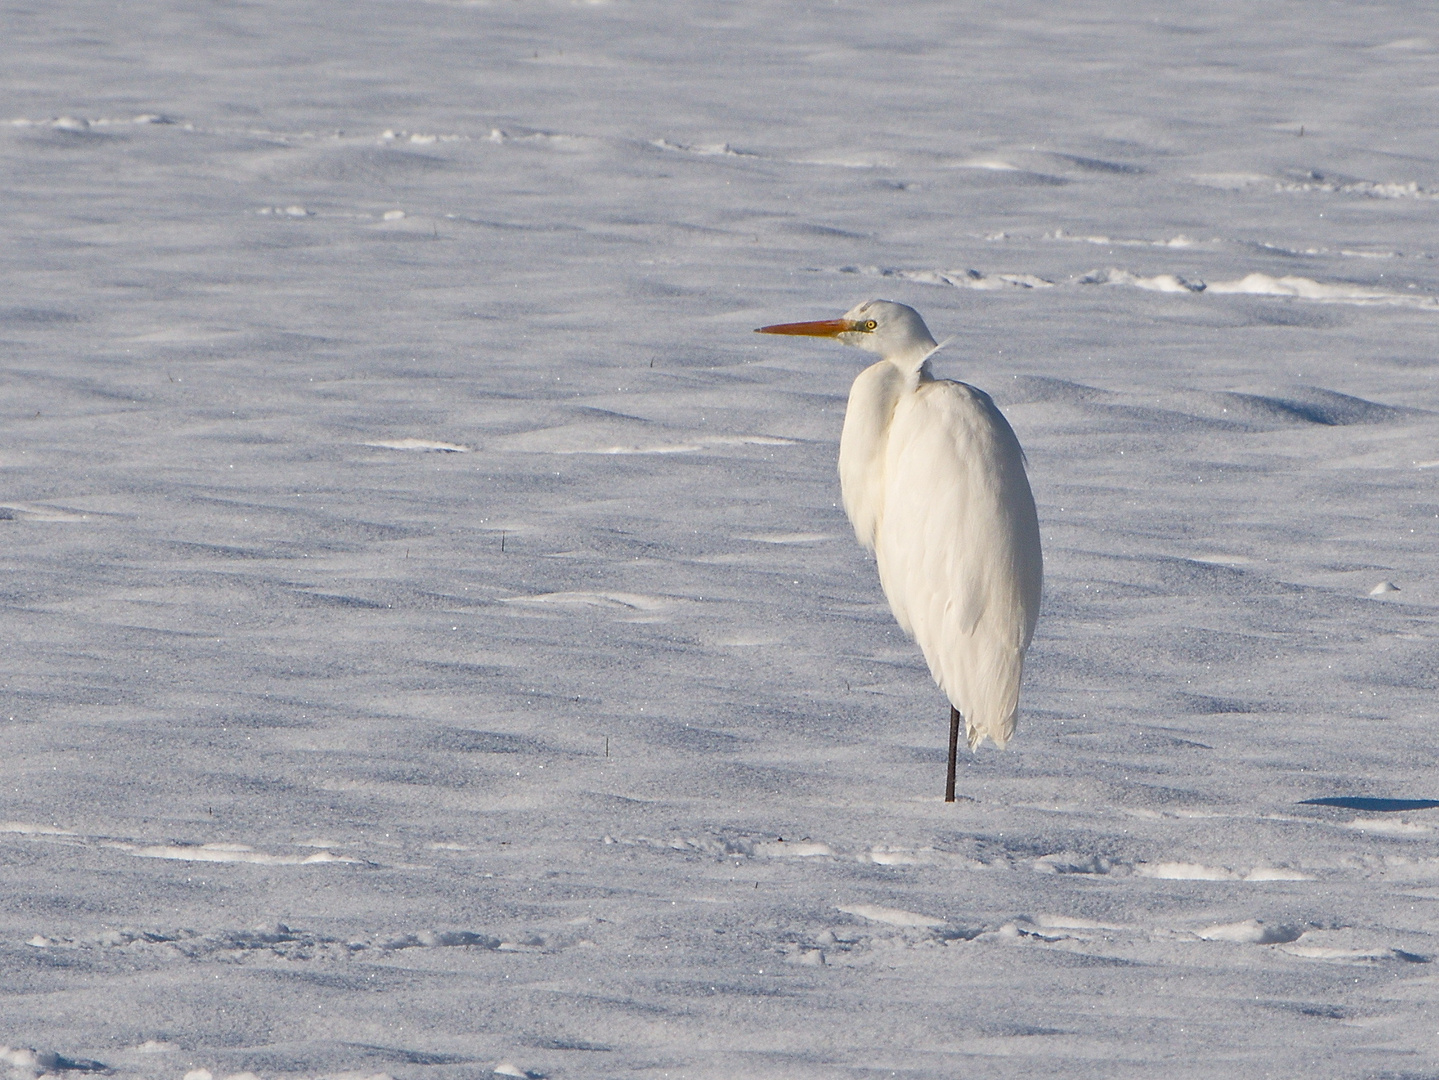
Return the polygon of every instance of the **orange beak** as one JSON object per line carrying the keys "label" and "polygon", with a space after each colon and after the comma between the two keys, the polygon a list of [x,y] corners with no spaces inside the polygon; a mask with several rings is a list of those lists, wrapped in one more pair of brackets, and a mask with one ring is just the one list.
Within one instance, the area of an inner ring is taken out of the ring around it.
{"label": "orange beak", "polygon": [[843,319],[833,319],[821,321],[779,324],[758,328],[755,332],[760,333],[784,335],[824,337],[836,337],[855,328],[851,321]]}

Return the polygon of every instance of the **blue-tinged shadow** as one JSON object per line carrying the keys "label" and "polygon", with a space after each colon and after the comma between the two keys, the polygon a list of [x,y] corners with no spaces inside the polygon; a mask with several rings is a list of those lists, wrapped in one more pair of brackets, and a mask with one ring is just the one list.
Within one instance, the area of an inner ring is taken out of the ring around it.
{"label": "blue-tinged shadow", "polygon": [[1310,805],[1336,807],[1354,810],[1385,813],[1423,810],[1439,808],[1439,800],[1378,798],[1370,797],[1325,797],[1301,801],[1300,805]]}

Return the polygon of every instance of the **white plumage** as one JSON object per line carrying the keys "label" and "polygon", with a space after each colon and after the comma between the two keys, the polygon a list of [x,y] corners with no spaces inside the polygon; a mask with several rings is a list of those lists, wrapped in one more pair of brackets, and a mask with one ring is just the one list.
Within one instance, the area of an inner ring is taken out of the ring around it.
{"label": "white plumage", "polygon": [[964,383],[933,378],[928,359],[938,347],[918,313],[904,305],[876,299],[859,305],[837,320],[767,326],[759,332],[831,337],[882,356],[855,379],[850,394],[840,446],[839,467],[844,505],[860,543],[875,553],[881,584],[899,625],[919,643],[935,680],[954,706],[948,798],[953,798],[953,753],[958,721],[962,715],[971,749],[987,737],[1002,747],[1014,733],[1024,655],[1034,632],[1042,588],[1042,559],[1036,511],[1019,442],[988,394]]}

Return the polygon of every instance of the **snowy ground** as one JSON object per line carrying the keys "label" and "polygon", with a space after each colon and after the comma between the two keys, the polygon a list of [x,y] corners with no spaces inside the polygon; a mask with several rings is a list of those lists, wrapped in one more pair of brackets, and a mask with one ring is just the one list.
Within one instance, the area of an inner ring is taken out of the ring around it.
{"label": "snowy ground", "polygon": [[[0,474],[4,623],[0,843],[0,1065],[16,1079],[107,1068],[124,1077],[618,1077],[1423,1077],[1439,1066],[1439,782],[1433,769],[1439,634],[1439,16],[1424,5],[651,2],[74,3],[5,7]],[[915,304],[950,345],[935,368],[991,390],[1026,445],[1046,543],[1047,589],[1015,744],[962,761],[959,804],[941,803],[946,709],[842,519],[834,463],[845,393],[864,356],[823,342],[754,337],[765,322],[829,317],[874,295]]]}

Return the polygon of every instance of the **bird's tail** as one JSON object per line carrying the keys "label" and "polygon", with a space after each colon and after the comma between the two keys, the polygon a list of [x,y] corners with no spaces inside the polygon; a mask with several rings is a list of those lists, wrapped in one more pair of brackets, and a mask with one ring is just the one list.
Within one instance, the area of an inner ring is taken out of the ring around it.
{"label": "bird's tail", "polygon": [[997,724],[993,723],[983,726],[978,725],[966,715],[966,737],[970,750],[975,752],[986,737],[990,738],[998,748],[1003,749],[1017,729],[1018,712],[1016,708]]}
{"label": "bird's tail", "polygon": [[969,658],[971,670],[966,671],[958,678],[946,679],[940,684],[965,719],[968,745],[973,751],[988,737],[999,749],[1004,747],[1017,729],[1018,705],[1024,653],[1016,648],[995,645]]}

